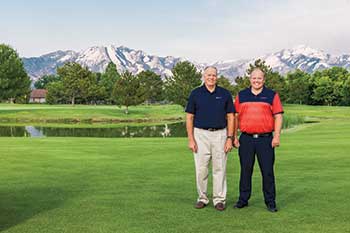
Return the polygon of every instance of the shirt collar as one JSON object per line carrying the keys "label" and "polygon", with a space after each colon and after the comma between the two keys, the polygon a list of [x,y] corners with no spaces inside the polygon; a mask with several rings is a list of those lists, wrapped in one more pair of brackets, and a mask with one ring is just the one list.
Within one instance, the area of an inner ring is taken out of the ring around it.
{"label": "shirt collar", "polygon": [[259,96],[259,95],[263,94],[266,88],[264,84],[262,90],[258,95],[256,95],[254,94],[251,89],[252,89],[251,85],[249,88],[250,93],[255,96]]}
{"label": "shirt collar", "polygon": [[202,86],[202,90],[210,94],[213,94],[217,92],[218,88],[218,87],[216,84],[214,91],[212,92],[209,91],[205,85],[204,83]]}

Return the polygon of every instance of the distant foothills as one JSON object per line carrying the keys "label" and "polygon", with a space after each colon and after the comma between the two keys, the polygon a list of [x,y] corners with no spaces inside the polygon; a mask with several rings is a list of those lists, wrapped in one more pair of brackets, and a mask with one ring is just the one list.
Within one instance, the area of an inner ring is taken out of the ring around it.
{"label": "distant foothills", "polygon": [[219,74],[224,76],[234,83],[237,76],[243,76],[251,63],[258,59],[264,60],[269,67],[283,75],[291,71],[298,69],[308,73],[336,66],[346,68],[350,68],[350,55],[333,56],[322,51],[304,45],[300,45],[290,49],[284,49],[274,53],[263,55],[257,58],[237,60],[218,61],[211,64],[194,61],[179,57],[168,56],[162,57],[154,55],[150,55],[141,50],[137,50],[122,46],[94,46],[78,52],[72,50],[62,51],[57,51],[37,57],[23,58],[24,66],[30,77],[35,80],[45,75],[56,74],[56,69],[64,64],[68,62],[75,62],[89,68],[92,72],[104,72],[108,64],[113,61],[119,72],[130,71],[133,75],[145,70],[150,70],[162,76],[171,75],[171,70],[176,63],[187,60],[194,64],[198,70],[202,70],[205,66],[210,65],[216,66],[219,70]]}
{"label": "distant foothills", "polygon": [[[0,44],[0,102],[25,103],[36,102],[54,104],[102,104],[124,106],[128,113],[128,106],[153,103],[162,104],[167,103],[185,106],[191,91],[202,83],[202,69],[209,64],[192,62],[182,58],[153,56],[124,47],[92,47],[79,53],[72,51],[60,51],[44,55],[38,58],[20,58],[15,49],[8,45]],[[292,49],[288,49],[252,60],[228,61],[217,62],[209,65],[215,66],[219,69],[218,85],[228,89],[234,97],[241,90],[250,86],[249,75],[257,66],[264,71],[266,79],[265,85],[279,93],[281,100],[285,103],[315,105],[333,105],[350,106],[350,60],[349,55],[333,56],[305,46],[299,46]]]}

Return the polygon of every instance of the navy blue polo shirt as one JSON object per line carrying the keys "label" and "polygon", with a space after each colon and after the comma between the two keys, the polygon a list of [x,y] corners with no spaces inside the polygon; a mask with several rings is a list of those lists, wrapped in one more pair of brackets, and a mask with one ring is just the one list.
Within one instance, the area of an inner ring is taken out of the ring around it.
{"label": "navy blue polo shirt", "polygon": [[232,97],[229,91],[221,87],[217,86],[213,92],[209,92],[205,85],[202,85],[191,92],[187,105],[185,112],[189,113],[194,114],[194,127],[199,128],[224,128],[227,126],[227,122],[226,117],[227,113],[235,113],[235,109],[233,103]]}

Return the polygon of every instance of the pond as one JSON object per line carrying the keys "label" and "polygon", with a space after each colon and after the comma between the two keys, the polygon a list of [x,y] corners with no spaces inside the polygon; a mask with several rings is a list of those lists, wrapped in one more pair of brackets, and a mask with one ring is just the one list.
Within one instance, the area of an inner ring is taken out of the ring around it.
{"label": "pond", "polygon": [[107,138],[128,137],[187,137],[185,123],[183,122],[179,123],[175,123],[158,125],[146,126],[127,126],[107,128],[82,128],[72,127],[70,128],[38,126],[0,126],[0,137],[103,137]]}

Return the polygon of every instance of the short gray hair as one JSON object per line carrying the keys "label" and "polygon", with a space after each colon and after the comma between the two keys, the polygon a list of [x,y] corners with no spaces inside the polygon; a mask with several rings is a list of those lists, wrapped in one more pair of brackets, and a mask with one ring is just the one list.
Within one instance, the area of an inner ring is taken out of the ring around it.
{"label": "short gray hair", "polygon": [[214,66],[210,65],[208,66],[206,66],[203,71],[206,72],[209,68],[210,70],[210,68],[215,70],[217,76],[218,72],[218,69]]}

